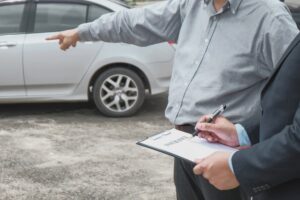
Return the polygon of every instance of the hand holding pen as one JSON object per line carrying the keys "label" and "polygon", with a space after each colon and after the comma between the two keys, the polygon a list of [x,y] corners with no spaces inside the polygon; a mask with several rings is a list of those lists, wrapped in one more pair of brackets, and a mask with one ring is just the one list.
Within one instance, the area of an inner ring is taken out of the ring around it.
{"label": "hand holding pen", "polygon": [[[204,122],[209,123],[213,122],[214,119],[225,111],[226,107],[226,105],[221,105],[218,109],[211,114],[209,118]],[[193,137],[198,135],[199,134],[199,130],[196,128],[195,127],[195,132],[193,133]]]}

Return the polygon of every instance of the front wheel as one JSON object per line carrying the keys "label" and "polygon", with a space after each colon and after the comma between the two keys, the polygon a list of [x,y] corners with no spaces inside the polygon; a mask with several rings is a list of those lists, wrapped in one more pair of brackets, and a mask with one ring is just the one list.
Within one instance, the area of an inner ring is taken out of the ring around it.
{"label": "front wheel", "polygon": [[93,89],[93,98],[96,105],[100,112],[107,116],[112,117],[123,117],[130,116],[137,112],[142,105],[144,101],[145,97],[145,90],[144,85],[141,79],[134,71],[124,68],[115,68],[109,69],[100,74],[95,83]]}

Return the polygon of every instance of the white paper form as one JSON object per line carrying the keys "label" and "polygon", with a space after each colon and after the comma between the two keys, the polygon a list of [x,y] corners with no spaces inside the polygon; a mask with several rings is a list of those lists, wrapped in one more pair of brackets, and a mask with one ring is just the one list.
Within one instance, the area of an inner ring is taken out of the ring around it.
{"label": "white paper form", "polygon": [[218,151],[228,152],[232,153],[238,150],[221,144],[210,143],[205,140],[198,137],[192,137],[192,135],[175,129],[171,129],[148,138],[144,141],[138,142],[138,144],[170,155],[188,160],[194,163],[196,159],[200,159],[206,157],[211,154]]}

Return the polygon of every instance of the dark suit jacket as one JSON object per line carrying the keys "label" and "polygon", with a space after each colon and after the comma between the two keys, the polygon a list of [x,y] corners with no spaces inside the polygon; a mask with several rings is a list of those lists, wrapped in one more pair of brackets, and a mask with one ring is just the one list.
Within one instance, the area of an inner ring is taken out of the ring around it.
{"label": "dark suit jacket", "polygon": [[255,200],[300,200],[300,36],[299,34],[287,50],[279,62],[275,71],[267,83],[261,94],[261,104],[262,110],[261,114],[260,125],[254,123],[258,121],[255,119],[242,123],[248,132],[252,144],[256,144],[252,148],[235,153],[232,159],[233,167],[236,176],[240,183],[243,190]]}

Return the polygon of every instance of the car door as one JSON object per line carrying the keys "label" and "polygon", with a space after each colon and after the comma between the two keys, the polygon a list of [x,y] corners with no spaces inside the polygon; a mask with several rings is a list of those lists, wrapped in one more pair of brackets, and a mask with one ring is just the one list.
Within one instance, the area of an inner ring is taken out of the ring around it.
{"label": "car door", "polygon": [[25,96],[24,79],[23,75],[22,56],[22,51],[24,39],[24,34],[22,31],[22,25],[21,27],[23,17],[25,4],[23,3],[11,4],[13,3],[5,4],[1,3],[0,6],[0,98],[23,96]]}
{"label": "car door", "polygon": [[92,42],[78,43],[77,48],[71,48],[67,51],[60,50],[57,41],[46,41],[45,38],[56,33],[56,32],[77,27],[78,25],[87,21],[88,15],[87,16],[88,5],[82,4],[71,3],[60,1],[54,1],[48,2],[38,1],[34,3],[35,16],[32,21],[32,32],[26,35],[24,50],[24,70],[27,93],[28,96],[42,96],[65,95],[70,95],[76,87],[84,75],[90,65],[97,55],[101,48],[103,42]]}

